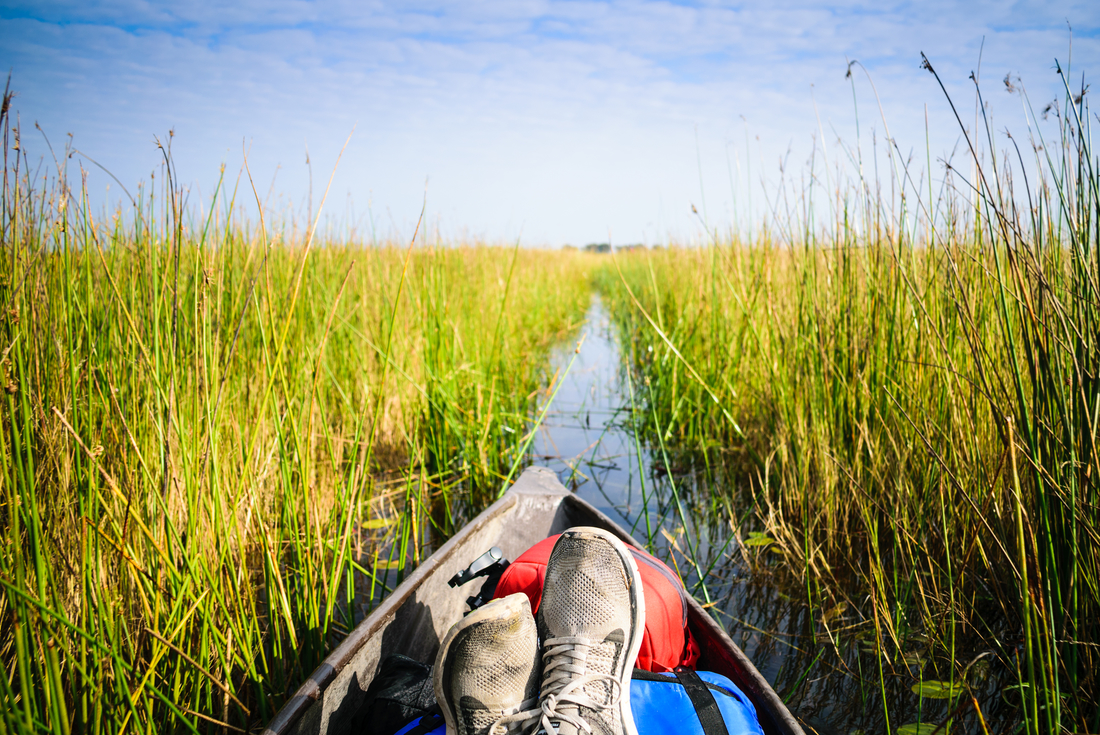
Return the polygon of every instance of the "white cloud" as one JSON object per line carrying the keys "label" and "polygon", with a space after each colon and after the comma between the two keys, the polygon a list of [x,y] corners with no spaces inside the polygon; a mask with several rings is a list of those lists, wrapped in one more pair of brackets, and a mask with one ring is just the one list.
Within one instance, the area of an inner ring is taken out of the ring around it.
{"label": "white cloud", "polygon": [[[614,239],[632,241],[695,231],[689,203],[701,203],[700,176],[711,220],[719,221],[733,209],[728,168],[742,163],[741,187],[747,178],[744,142],[747,125],[753,178],[776,180],[781,156],[796,170],[809,156],[819,113],[831,156],[839,155],[833,128],[854,146],[852,83],[844,78],[847,59],[859,59],[875,81],[891,131],[903,149],[924,152],[924,103],[928,103],[935,157],[955,144],[958,132],[934,79],[918,67],[923,49],[960,105],[973,113],[973,88],[967,79],[982,46],[983,87],[1001,126],[1023,127],[1018,100],[1002,93],[1000,79],[1009,71],[1020,74],[1037,104],[1058,92],[1052,58],[1068,56],[1067,17],[1074,23],[1073,68],[1094,71],[1100,58],[1097,12],[1091,3],[771,3],[572,2],[400,3],[243,3],[46,2],[6,4],[0,11],[0,65],[12,66],[24,121],[38,120],[54,141],[72,131],[77,145],[131,184],[158,164],[152,138],[175,128],[174,152],[183,178],[211,190],[220,162],[239,166],[242,140],[251,146],[250,168],[265,183],[274,175],[285,201],[305,201],[307,142],[318,190],[351,128],[358,125],[333,186],[340,209],[348,191],[361,212],[369,202],[380,218],[410,224],[419,212],[428,177],[428,205],[446,229],[551,243]],[[864,154],[869,156],[872,130],[882,144],[882,123],[865,75],[855,77]]]}

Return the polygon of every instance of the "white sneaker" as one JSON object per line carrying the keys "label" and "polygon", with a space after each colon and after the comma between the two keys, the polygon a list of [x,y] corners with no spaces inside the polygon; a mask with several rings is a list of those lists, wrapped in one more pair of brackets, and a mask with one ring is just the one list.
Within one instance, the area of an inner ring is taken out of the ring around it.
{"label": "white sneaker", "polygon": [[539,660],[536,628],[527,596],[521,592],[488,603],[469,614],[453,626],[441,644],[433,674],[435,694],[445,720],[447,735],[515,735],[532,730],[540,711],[538,707]]}
{"label": "white sneaker", "polygon": [[643,638],[645,620],[644,595],[637,565],[627,548],[617,537],[601,529],[583,527],[567,530],[556,543],[548,561],[537,622],[542,648],[542,680],[539,698],[541,730],[549,735],[638,735],[630,707],[629,686],[633,668]]}

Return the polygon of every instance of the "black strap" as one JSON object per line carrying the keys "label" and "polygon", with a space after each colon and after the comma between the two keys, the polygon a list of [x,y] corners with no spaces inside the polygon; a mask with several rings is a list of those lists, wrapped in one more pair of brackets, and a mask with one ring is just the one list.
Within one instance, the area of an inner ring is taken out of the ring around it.
{"label": "black strap", "polygon": [[[635,668],[632,673],[632,680],[649,681],[680,684],[679,680],[675,679],[675,671],[670,671],[664,674],[651,672],[641,669]],[[701,682],[710,690],[728,696],[729,692],[726,688],[704,680],[700,678]]]}
{"label": "black strap", "polygon": [[687,670],[682,671],[676,670],[675,676],[684,688],[696,712],[705,735],[729,735],[729,733],[716,700],[704,682],[695,671]]}
{"label": "black strap", "polygon": [[446,723],[438,705],[435,705],[422,717],[418,725],[407,731],[404,735],[427,735]]}

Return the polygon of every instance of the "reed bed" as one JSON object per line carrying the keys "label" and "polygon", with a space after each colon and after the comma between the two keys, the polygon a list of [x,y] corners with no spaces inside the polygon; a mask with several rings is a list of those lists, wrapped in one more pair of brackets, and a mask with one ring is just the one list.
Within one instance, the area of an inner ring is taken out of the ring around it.
{"label": "reed bed", "polygon": [[[967,695],[972,663],[989,654],[1017,673],[1018,684],[1003,695],[1016,704],[1027,732],[1097,732],[1100,724],[1100,455],[1096,452],[1100,403],[1100,164],[1092,148],[1087,96],[1067,91],[1062,105],[1046,110],[1060,121],[1060,137],[1044,141],[1025,95],[1021,94],[1028,125],[1027,141],[996,134],[985,124],[963,129],[965,157],[948,163],[939,192],[894,148],[881,153],[889,180],[867,181],[860,168],[830,174],[831,187],[796,190],[793,181],[772,198],[791,214],[773,218],[751,241],[716,234],[711,246],[623,254],[599,285],[619,324],[644,405],[648,441],[719,459],[730,470],[713,503],[756,508],[754,526],[801,582],[826,639],[842,646],[835,619],[872,623],[879,659],[878,683],[910,657],[933,656],[947,664],[929,675],[951,689],[953,716],[976,711],[975,728],[985,728],[978,700]],[[806,181],[826,178],[817,159]],[[886,713],[887,730],[901,725]]]}
{"label": "reed bed", "polygon": [[[693,517],[718,539],[730,521],[803,587],[825,641],[840,650],[848,627],[879,652],[877,678],[885,702],[890,673],[926,655],[952,698],[951,715],[985,727],[972,679],[990,654],[1018,675],[1010,698],[1029,733],[1100,731],[1100,457],[1095,449],[1100,410],[1100,164],[1091,148],[1087,97],[1067,87],[1056,141],[1029,124],[1027,145],[979,125],[965,130],[967,156],[949,164],[940,190],[891,147],[882,182],[811,163],[810,188],[784,182],[767,225],[750,238],[714,233],[711,246],[600,256],[439,242],[420,231],[408,242],[369,243],[317,235],[280,217],[244,218],[237,203],[255,195],[246,176],[224,181],[203,210],[186,206],[165,144],[165,165],[126,209],[95,217],[83,187],[28,160],[10,123],[7,90],[0,119],[5,160],[0,219],[0,644],[0,730],[15,732],[249,732],[264,722],[363,614],[441,540],[500,492],[506,478],[526,460],[526,438],[554,388],[547,355],[581,324],[594,280],[615,317],[630,367],[631,424],[668,476],[702,456],[707,486],[683,485]],[[719,585],[719,558],[694,558],[706,539],[686,539],[685,571],[697,595]],[[784,672],[797,690],[809,670]]]}
{"label": "reed bed", "polygon": [[249,221],[238,212],[249,178],[224,181],[203,211],[184,206],[166,145],[164,168],[139,191],[133,206],[96,218],[82,187],[26,158],[9,118],[9,93],[0,120],[5,159],[0,239],[0,529],[0,732],[249,732],[265,722],[396,577],[497,489],[514,464],[523,464],[523,439],[547,382],[547,353],[579,324],[589,301],[592,255],[421,241],[366,244],[348,239],[330,242],[265,218]]}

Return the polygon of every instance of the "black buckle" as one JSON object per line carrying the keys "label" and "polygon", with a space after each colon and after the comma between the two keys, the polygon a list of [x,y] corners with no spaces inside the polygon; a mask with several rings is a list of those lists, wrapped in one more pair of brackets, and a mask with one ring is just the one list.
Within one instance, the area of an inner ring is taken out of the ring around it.
{"label": "black buckle", "polygon": [[486,577],[485,581],[477,595],[469,597],[467,601],[471,611],[483,606],[493,595],[504,571],[509,565],[509,561],[504,558],[502,550],[494,546],[476,559],[465,569],[454,575],[448,582],[449,586],[453,588],[467,583],[478,577]]}

